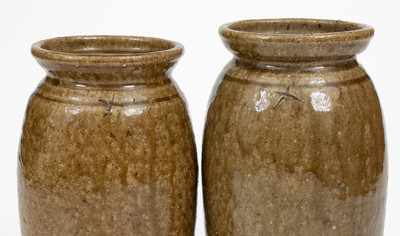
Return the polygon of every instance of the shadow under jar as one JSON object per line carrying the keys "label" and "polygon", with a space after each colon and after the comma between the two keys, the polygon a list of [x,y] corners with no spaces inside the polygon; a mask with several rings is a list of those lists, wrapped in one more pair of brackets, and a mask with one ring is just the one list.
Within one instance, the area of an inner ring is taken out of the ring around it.
{"label": "shadow under jar", "polygon": [[364,70],[357,62],[355,56],[366,48],[373,35],[373,29],[365,25],[341,21],[302,19],[276,19],[272,20],[250,20],[231,23],[221,26],[220,33],[225,44],[234,54],[233,60],[226,66],[216,84],[209,108],[203,142],[203,184],[208,235],[383,235],[387,181],[387,164],[384,131],[380,106],[373,84]]}
{"label": "shadow under jar", "polygon": [[181,44],[161,39],[129,36],[77,36],[50,39],[35,43],[32,47],[32,52],[37,61],[48,72],[46,77],[31,97],[27,108],[19,154],[18,178],[21,230],[24,235],[194,235],[197,175],[196,152],[190,120],[186,108],[186,104],[171,77],[171,70],[184,50]]}

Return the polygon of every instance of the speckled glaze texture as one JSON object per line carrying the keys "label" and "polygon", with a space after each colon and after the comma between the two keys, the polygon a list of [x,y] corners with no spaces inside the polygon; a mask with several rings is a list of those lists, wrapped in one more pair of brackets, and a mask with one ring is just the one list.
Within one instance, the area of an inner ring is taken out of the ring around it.
{"label": "speckled glaze texture", "polygon": [[183,48],[180,44],[162,39],[124,36],[79,36],[50,39],[38,42],[32,46],[32,53],[41,66],[46,70],[47,75],[29,100],[20,146],[18,171],[20,216],[22,235],[48,236],[53,235],[193,235],[196,204],[197,164],[193,134],[185,103],[170,76],[172,68],[182,53]]}
{"label": "speckled glaze texture", "polygon": [[225,68],[217,82],[211,100],[206,123],[203,147],[203,181],[207,228],[208,235],[301,235],[374,236],[383,235],[387,181],[387,165],[384,130],[379,102],[372,82],[362,67],[357,62],[354,56],[366,48],[373,35],[373,29],[367,25],[338,21],[302,19],[274,19],[241,21],[223,25],[220,30],[224,43],[235,55]]}

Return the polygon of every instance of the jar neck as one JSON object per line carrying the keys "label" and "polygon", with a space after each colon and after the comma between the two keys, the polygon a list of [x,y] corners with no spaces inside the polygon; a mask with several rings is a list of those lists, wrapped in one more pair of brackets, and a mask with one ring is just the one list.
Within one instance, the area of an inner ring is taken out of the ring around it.
{"label": "jar neck", "polygon": [[175,65],[176,61],[170,61],[155,63],[127,64],[114,65],[112,66],[105,64],[91,65],[89,66],[84,64],[82,65],[77,64],[73,65],[67,64],[60,64],[52,62],[47,63],[39,60],[39,62],[45,70],[47,75],[47,80],[56,81],[60,81],[55,83],[70,85],[80,85],[92,87],[117,87],[133,85],[156,85],[170,82],[170,78],[172,70]]}
{"label": "jar neck", "polygon": [[249,58],[239,57],[234,57],[234,60],[238,66],[242,66],[252,68],[274,70],[297,70],[295,71],[304,70],[328,70],[343,67],[357,65],[356,56],[349,56],[351,57],[333,58],[311,58],[307,60],[265,60]]}

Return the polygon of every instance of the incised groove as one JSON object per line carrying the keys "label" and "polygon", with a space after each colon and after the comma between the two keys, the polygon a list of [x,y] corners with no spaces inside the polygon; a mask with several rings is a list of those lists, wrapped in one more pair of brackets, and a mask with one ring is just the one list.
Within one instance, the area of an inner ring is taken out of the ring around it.
{"label": "incised groove", "polygon": [[[325,87],[336,87],[355,84],[367,81],[369,80],[369,75],[365,75],[358,78],[344,81],[332,82],[321,83],[315,84],[296,84],[295,88],[296,87],[306,88]],[[238,78],[232,77],[228,75],[225,75],[224,80],[237,83],[251,85],[257,85],[265,87],[279,87],[282,85],[279,83],[272,83],[257,81],[253,81],[245,79]]]}
{"label": "incised groove", "polygon": [[[138,105],[149,104],[153,104],[170,100],[177,98],[179,98],[179,94],[177,93],[170,96],[158,98],[148,99],[142,100],[136,101],[138,100],[134,99],[133,98],[131,102],[119,102],[119,103],[112,101],[111,105],[120,107]],[[36,96],[49,101],[60,103],[77,105],[92,106],[104,106],[104,103],[105,104],[109,105],[110,101],[107,101],[103,99],[98,99],[97,102],[87,102],[69,101],[65,101],[52,98],[46,97],[38,93],[37,93],[33,96]]]}
{"label": "incised groove", "polygon": [[286,90],[284,91],[286,92],[275,92],[275,93],[280,95],[280,98],[277,103],[274,107],[275,108],[282,103],[285,98],[287,98],[298,101],[303,102],[302,100],[293,95],[289,93],[290,87],[291,86],[287,86]]}

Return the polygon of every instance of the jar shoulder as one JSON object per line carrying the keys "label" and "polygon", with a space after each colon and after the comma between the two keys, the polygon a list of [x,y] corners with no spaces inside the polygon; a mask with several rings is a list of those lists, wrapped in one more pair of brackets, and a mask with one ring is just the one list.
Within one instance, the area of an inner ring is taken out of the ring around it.
{"label": "jar shoulder", "polygon": [[247,66],[242,65],[233,60],[224,69],[218,79],[211,97],[210,106],[216,99],[235,104],[244,102],[248,105],[254,102],[254,109],[257,111],[274,108],[282,104],[283,101],[292,101],[303,107],[308,107],[317,112],[322,111],[331,111],[333,106],[341,106],[349,109],[353,109],[365,102],[371,103],[373,109],[380,113],[379,106],[379,101],[374,87],[371,80],[365,71],[358,63],[354,62],[341,66],[333,67],[309,68],[300,70],[264,67],[260,68]]}
{"label": "jar shoulder", "polygon": [[[121,173],[121,180],[126,186],[126,168],[133,165],[138,168],[147,163],[154,166],[154,174],[148,172],[149,166],[143,167],[144,175],[140,180],[153,182],[168,175],[175,170],[175,165],[182,165],[182,174],[192,175],[196,174],[197,168],[194,138],[185,102],[179,95],[172,97],[162,97],[157,100],[145,100],[133,101],[124,103],[123,99],[135,98],[137,94],[141,92],[149,97],[145,92],[128,90],[119,91],[111,90],[97,91],[87,90],[88,94],[92,93],[100,96],[90,97],[86,96],[76,97],[82,100],[75,100],[70,94],[82,94],[82,91],[68,91],[57,99],[49,99],[49,94],[54,91],[42,85],[32,97],[27,108],[20,145],[19,156],[19,168],[23,181],[33,182],[38,181],[38,189],[47,184],[38,177],[37,166],[48,170],[46,174],[55,176],[47,178],[50,189],[59,184],[61,188],[69,188],[70,182],[55,183],[60,179],[61,173],[70,173],[71,180],[76,181],[83,176],[89,176],[99,189],[103,189],[103,177],[114,177],[115,172]],[[112,163],[114,169],[107,174],[104,169],[107,163]],[[64,166],[71,166],[68,171],[60,168]],[[79,172],[81,166],[90,167]],[[132,96],[122,97],[124,93]]]}
{"label": "jar shoulder", "polygon": [[49,151],[58,153],[54,148],[63,147],[67,150],[75,147],[79,150],[83,151],[91,149],[107,152],[111,145],[116,154],[124,150],[128,153],[137,146],[156,147],[171,147],[171,142],[189,149],[193,149],[194,139],[190,121],[185,102],[175,87],[167,84],[164,88],[138,88],[95,90],[87,88],[82,89],[57,87],[44,83],[38,89],[31,98],[27,107],[21,140],[21,157],[28,153]]}
{"label": "jar shoulder", "polygon": [[337,86],[360,82],[369,78],[363,67],[354,60],[343,64],[323,66],[313,66],[301,68],[286,68],[266,65],[264,66],[244,64],[233,59],[222,71],[221,75],[224,79],[236,81],[245,84],[257,84],[273,86],[285,85],[310,86],[316,85]]}

